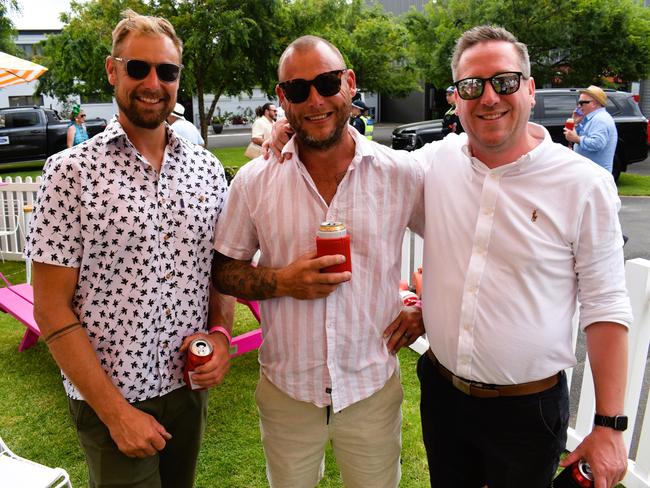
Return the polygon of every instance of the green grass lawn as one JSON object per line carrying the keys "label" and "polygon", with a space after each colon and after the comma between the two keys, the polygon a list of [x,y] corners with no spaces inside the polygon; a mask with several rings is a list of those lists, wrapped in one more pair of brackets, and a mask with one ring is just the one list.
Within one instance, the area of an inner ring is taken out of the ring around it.
{"label": "green grass lawn", "polygon": [[[42,341],[27,351],[19,353],[17,349],[25,327],[7,314],[0,314],[0,435],[17,454],[46,465],[63,467],[69,472],[74,487],[88,486],[85,463],[68,413],[67,404],[58,369]],[[257,411],[254,400],[254,393],[259,371],[256,352],[252,352],[232,360],[230,371],[224,382],[210,393],[208,426],[200,455],[196,486],[206,488],[216,487],[251,488],[267,486],[263,451],[260,443]],[[404,395],[402,487],[419,488],[427,485],[428,474],[419,421],[419,386],[415,371],[418,355],[410,350],[402,350],[400,354]],[[328,452],[325,477],[319,487],[343,487],[330,450]],[[238,305],[235,330],[238,334],[257,327],[255,320],[245,307]],[[24,282],[24,264],[8,262],[0,265],[0,270],[13,283]]]}
{"label": "green grass lawn", "polygon": [[[617,184],[620,196],[650,196],[650,176],[622,173]],[[0,173],[0,177],[5,177],[10,176],[13,178],[20,175],[23,179],[27,176],[34,178],[40,175],[44,161],[35,161],[37,162],[13,163],[3,164]],[[232,168],[234,171],[249,161],[244,155],[245,146],[240,147],[220,148],[211,149],[211,152],[216,155],[224,167]]]}

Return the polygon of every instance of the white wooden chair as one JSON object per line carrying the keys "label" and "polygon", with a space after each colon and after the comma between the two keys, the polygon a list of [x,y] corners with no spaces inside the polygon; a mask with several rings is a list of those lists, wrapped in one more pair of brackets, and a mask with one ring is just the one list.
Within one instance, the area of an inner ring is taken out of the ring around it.
{"label": "white wooden chair", "polygon": [[[0,243],[9,242],[7,241],[12,235],[14,244],[19,238],[19,232],[24,235],[24,233],[20,225],[18,216],[15,212],[13,208],[9,208],[7,202],[2,199],[2,210],[0,213]],[[0,252],[0,257],[3,263],[5,261],[4,257],[4,253]],[[15,247],[15,245],[11,247]]]}
{"label": "white wooden chair", "polygon": [[0,483],[2,486],[27,488],[60,488],[65,487],[72,488],[68,474],[63,468],[51,468],[23,458],[15,454],[11,451],[0,437]]}

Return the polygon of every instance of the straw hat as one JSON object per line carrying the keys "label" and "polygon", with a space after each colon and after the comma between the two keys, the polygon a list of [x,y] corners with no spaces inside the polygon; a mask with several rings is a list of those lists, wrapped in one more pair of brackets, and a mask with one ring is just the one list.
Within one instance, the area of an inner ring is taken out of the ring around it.
{"label": "straw hat", "polygon": [[605,92],[600,88],[596,86],[592,85],[585,89],[579,90],[579,93],[583,93],[589,95],[601,105],[606,107],[607,100],[607,96]]}

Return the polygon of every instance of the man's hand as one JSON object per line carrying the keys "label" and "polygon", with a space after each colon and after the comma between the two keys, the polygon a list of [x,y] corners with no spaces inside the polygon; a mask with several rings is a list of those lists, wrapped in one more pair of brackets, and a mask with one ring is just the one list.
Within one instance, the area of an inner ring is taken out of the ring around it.
{"label": "man's hand", "polygon": [[404,307],[398,316],[386,329],[384,333],[384,339],[389,338],[387,345],[388,351],[395,355],[401,348],[410,345],[422,335],[425,331],[420,307],[411,306],[409,307]]}
{"label": "man's hand", "polygon": [[593,472],[595,483],[595,488],[611,488],[624,478],[627,468],[627,454],[623,438],[623,433],[607,427],[595,426],[592,431],[575,450],[568,455],[559,465],[565,467],[572,464],[582,458],[588,462]]}
{"label": "man's hand", "polygon": [[154,417],[130,405],[126,402],[106,423],[112,438],[121,452],[130,457],[142,458],[155,455],[159,451],[165,448],[166,444],[172,437],[161,424],[156,421]]}
{"label": "man's hand", "polygon": [[321,273],[320,269],[345,262],[345,257],[341,255],[332,255],[317,257],[315,251],[303,255],[286,267],[277,271],[280,296],[290,296],[297,299],[313,299],[326,297],[331,293],[342,283],[351,280],[351,272],[329,273]]}
{"label": "man's hand", "polygon": [[[264,159],[268,159],[272,153],[275,155],[277,160],[281,163],[283,162],[282,154],[282,150],[294,133],[286,118],[280,118],[273,124],[270,138],[266,140],[262,146],[262,151]],[[286,153],[284,157],[289,160],[292,155],[291,153]]]}
{"label": "man's hand", "polygon": [[574,143],[579,143],[580,142],[580,138],[574,128],[570,130],[571,129],[564,128],[563,131],[564,131],[564,135],[567,140],[568,141]]}
{"label": "man's hand", "polygon": [[228,340],[224,334],[216,332],[212,334],[197,333],[185,338],[179,351],[186,353],[191,342],[196,339],[204,339],[212,345],[213,349],[213,354],[211,358],[208,362],[197,367],[193,370],[192,382],[202,388],[210,388],[217,385],[222,382],[229,369],[229,361],[230,357]]}

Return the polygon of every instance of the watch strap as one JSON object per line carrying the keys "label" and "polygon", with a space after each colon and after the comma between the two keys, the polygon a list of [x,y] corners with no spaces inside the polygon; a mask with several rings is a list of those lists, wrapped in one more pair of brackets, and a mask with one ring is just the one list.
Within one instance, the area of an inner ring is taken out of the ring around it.
{"label": "watch strap", "polygon": [[628,422],[628,417],[624,415],[611,416],[607,416],[595,414],[594,419],[594,424],[600,426],[608,427],[618,431],[626,431]]}

